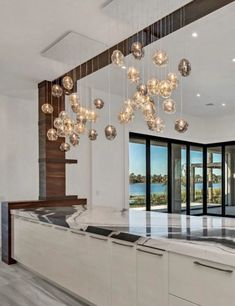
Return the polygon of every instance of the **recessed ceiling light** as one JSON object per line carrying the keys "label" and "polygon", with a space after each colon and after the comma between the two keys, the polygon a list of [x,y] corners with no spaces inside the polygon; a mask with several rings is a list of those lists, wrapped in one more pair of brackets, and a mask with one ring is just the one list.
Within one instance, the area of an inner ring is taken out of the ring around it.
{"label": "recessed ceiling light", "polygon": [[197,97],[200,97],[201,96],[200,93],[197,93]]}
{"label": "recessed ceiling light", "polygon": [[192,37],[198,37],[198,33],[197,32],[193,32],[192,35]]}
{"label": "recessed ceiling light", "polygon": [[235,62],[235,58],[233,58],[232,61]]}
{"label": "recessed ceiling light", "polygon": [[225,107],[227,105],[224,103],[222,103],[222,106]]}

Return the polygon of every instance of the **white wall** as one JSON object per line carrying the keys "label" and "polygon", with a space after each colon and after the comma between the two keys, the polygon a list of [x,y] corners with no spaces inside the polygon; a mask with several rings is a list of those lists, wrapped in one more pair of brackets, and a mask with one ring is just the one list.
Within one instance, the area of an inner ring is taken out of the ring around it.
{"label": "white wall", "polygon": [[34,100],[24,100],[0,95],[0,127],[1,135],[0,182],[0,202],[4,201],[25,200],[38,199],[39,189],[38,184],[39,180],[38,161],[38,119],[37,96],[36,92]]}
{"label": "white wall", "polygon": [[111,95],[111,118],[110,122],[117,128],[118,135],[114,141],[110,141],[105,138],[104,129],[108,122],[108,94],[97,90],[92,90],[89,101],[93,101],[94,97],[100,97],[107,103],[102,110],[98,110],[99,117],[97,121],[93,126],[98,132],[98,137],[96,141],[92,142],[88,140],[87,134],[81,137],[80,146],[71,150],[67,155],[68,158],[78,158],[78,165],[67,165],[67,193],[87,197],[89,205],[94,205],[111,206],[119,208],[128,207],[128,183],[129,179],[128,152],[129,132],[133,132],[156,135],[169,138],[180,139],[202,143],[207,142],[208,138],[206,131],[206,121],[200,118],[191,116],[185,116],[190,123],[190,127],[188,132],[184,134],[177,133],[174,129],[174,122],[178,116],[176,115],[162,115],[166,123],[166,128],[163,134],[159,134],[149,131],[144,120],[141,115],[137,113],[133,123],[126,125],[120,125],[117,119],[117,115],[121,108],[123,99],[119,96]]}

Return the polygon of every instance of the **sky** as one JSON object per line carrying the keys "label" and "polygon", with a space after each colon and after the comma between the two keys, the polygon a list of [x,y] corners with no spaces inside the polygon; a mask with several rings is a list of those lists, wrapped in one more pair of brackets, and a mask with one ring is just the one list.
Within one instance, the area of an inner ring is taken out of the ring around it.
{"label": "sky", "polygon": [[[133,173],[138,174],[145,175],[146,166],[145,161],[146,151],[145,144],[133,143],[129,143],[129,173]],[[151,168],[152,174],[163,175],[167,174],[167,147],[161,146],[151,145]],[[202,151],[195,151],[191,150],[191,163],[202,163]],[[182,164],[186,164],[186,151],[185,148],[182,152]],[[196,170],[196,174],[202,175],[202,168]],[[215,161],[219,161],[219,154],[214,154],[216,155],[214,159]]]}

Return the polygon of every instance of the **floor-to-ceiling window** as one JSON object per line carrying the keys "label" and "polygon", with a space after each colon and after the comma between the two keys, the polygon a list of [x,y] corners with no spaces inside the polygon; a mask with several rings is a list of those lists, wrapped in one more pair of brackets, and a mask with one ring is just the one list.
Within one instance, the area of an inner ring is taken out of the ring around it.
{"label": "floor-to-ceiling window", "polygon": [[172,172],[171,170],[172,176],[172,212],[175,213],[181,213],[181,212],[186,210],[186,145],[176,144],[172,143],[172,153],[171,151],[172,158]]}
{"label": "floor-to-ceiling window", "polygon": [[158,211],[162,211],[167,212],[168,206],[168,150],[167,143],[151,140],[150,145],[150,155],[151,161],[150,165],[151,177],[151,210]]}
{"label": "floor-to-ceiling window", "polygon": [[235,145],[225,146],[225,214],[228,215],[235,215]]}
{"label": "floor-to-ceiling window", "polygon": [[190,146],[190,214],[195,215],[199,215],[203,213],[203,149],[202,147],[194,146]]}
{"label": "floor-to-ceiling window", "polygon": [[222,212],[222,147],[218,146],[219,147],[208,147],[207,150],[207,213],[212,214],[216,214],[220,215]]}
{"label": "floor-to-ceiling window", "polygon": [[146,139],[131,138],[129,144],[129,203],[131,208],[145,209],[146,205]]}
{"label": "floor-to-ceiling window", "polygon": [[129,148],[129,176],[130,180],[129,189],[129,200],[131,208],[156,211],[178,213],[185,213],[193,215],[198,215],[207,214],[225,216],[235,216],[235,141],[226,143],[206,145],[176,140],[153,136],[131,133]]}

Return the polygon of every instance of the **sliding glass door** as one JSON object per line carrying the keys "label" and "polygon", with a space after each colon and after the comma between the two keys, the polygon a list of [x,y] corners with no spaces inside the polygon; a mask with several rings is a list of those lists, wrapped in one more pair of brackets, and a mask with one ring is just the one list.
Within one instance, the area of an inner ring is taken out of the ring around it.
{"label": "sliding glass door", "polygon": [[144,139],[131,138],[129,144],[129,202],[130,208],[133,208],[145,210],[146,206],[146,140]]}
{"label": "sliding glass door", "polygon": [[168,186],[167,188],[168,182],[168,150],[167,143],[155,141],[151,141],[150,146],[150,151],[151,161],[150,165],[151,179],[151,210],[164,212],[168,212]]}
{"label": "sliding glass door", "polygon": [[208,214],[212,214],[221,215],[222,213],[222,147],[211,147],[207,148],[207,212]]}
{"label": "sliding glass door", "polygon": [[190,214],[193,215],[201,215],[203,212],[203,148],[201,147],[194,146],[190,146]]}
{"label": "sliding glass door", "polygon": [[171,208],[173,213],[178,213],[185,212],[186,210],[186,145],[176,144],[172,143],[172,149],[171,153],[172,157],[172,172],[171,170],[172,176],[172,208]]}
{"label": "sliding glass door", "polygon": [[235,216],[235,145],[230,145],[232,146],[226,146],[225,149],[225,214],[230,216],[231,215]]}

